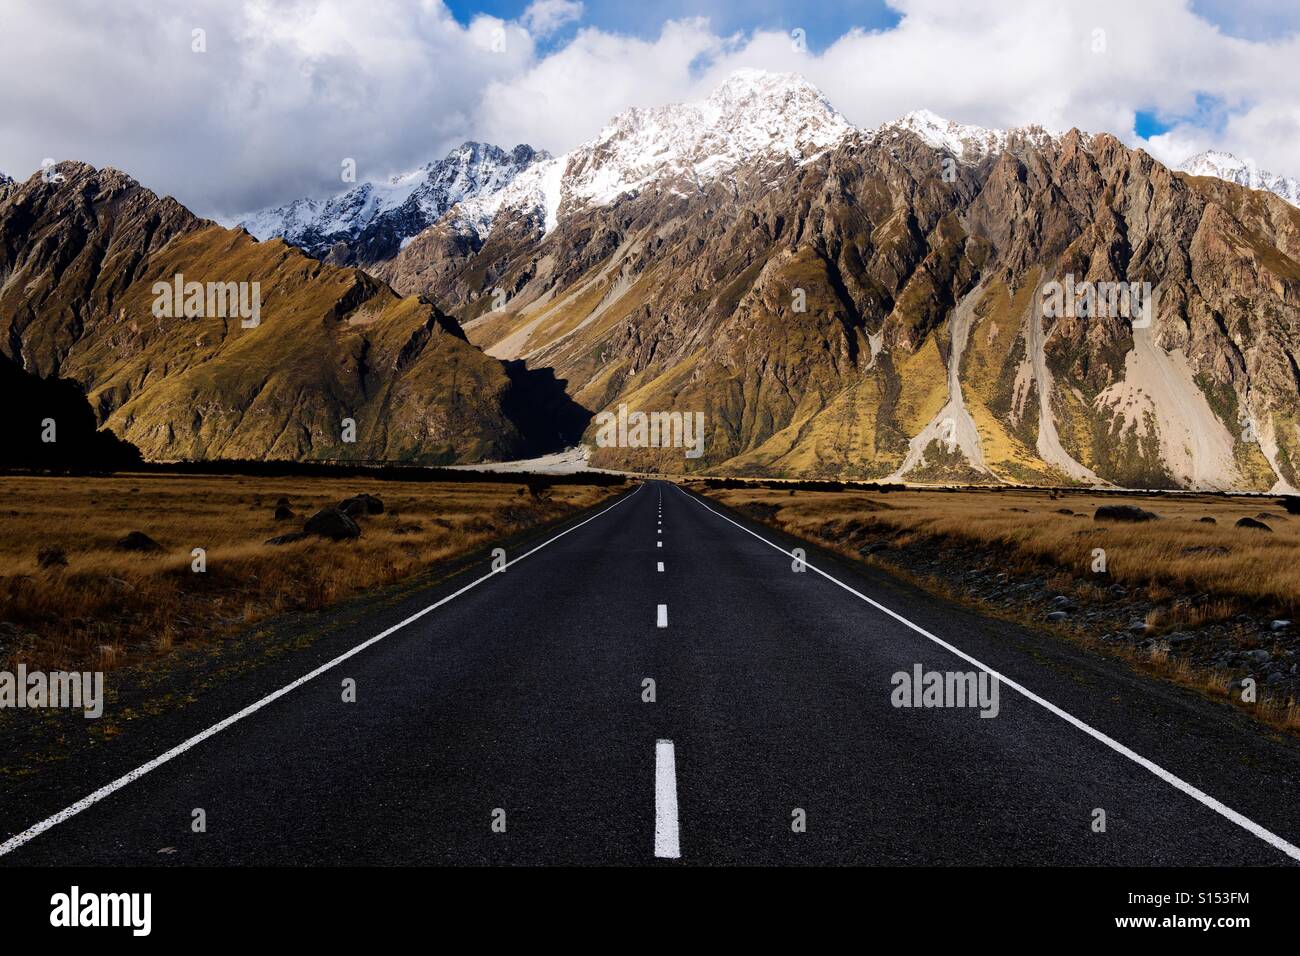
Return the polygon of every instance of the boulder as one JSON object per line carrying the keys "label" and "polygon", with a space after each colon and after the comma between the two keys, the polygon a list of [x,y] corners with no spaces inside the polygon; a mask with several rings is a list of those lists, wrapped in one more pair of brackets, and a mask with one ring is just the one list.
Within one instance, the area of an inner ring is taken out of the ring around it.
{"label": "boulder", "polygon": [[1144,522],[1159,519],[1158,515],[1132,505],[1106,505],[1097,507],[1093,520],[1105,520],[1129,522]]}
{"label": "boulder", "polygon": [[160,544],[143,532],[134,530],[116,542],[115,548],[120,551],[143,553],[151,553],[160,552],[164,550]]}
{"label": "boulder", "polygon": [[267,539],[264,543],[270,545],[282,545],[291,543],[308,538],[307,532],[291,532]]}
{"label": "boulder", "polygon": [[368,494],[362,493],[343,500],[336,508],[351,518],[384,513],[384,505],[381,499]]}
{"label": "boulder", "polygon": [[314,535],[333,540],[345,540],[358,538],[362,530],[350,516],[338,508],[326,507],[312,515],[305,524],[303,532],[308,535]]}
{"label": "boulder", "polygon": [[294,519],[295,514],[291,508],[286,504],[277,504],[274,513],[274,520],[279,521]]}
{"label": "boulder", "polygon": [[1236,527],[1249,529],[1260,530],[1267,532],[1273,531],[1268,525],[1256,519],[1248,517],[1243,517],[1236,522]]}

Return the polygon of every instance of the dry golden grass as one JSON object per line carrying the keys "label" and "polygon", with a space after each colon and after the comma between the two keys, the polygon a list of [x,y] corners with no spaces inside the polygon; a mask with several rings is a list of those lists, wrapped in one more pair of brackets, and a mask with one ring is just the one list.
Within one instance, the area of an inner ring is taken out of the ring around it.
{"label": "dry golden grass", "polygon": [[[1140,587],[1154,607],[1146,618],[1155,633],[1227,621],[1242,613],[1293,619],[1300,608],[1300,516],[1288,515],[1275,499],[1197,495],[1149,496],[1015,490],[948,492],[914,490],[886,493],[854,491],[816,492],[753,488],[717,490],[696,482],[695,488],[733,508],[760,516],[770,524],[857,560],[860,535],[851,546],[843,538],[865,529],[898,547],[937,550],[967,546],[995,551],[1003,569],[1012,575],[1046,575],[1050,586],[1085,601],[1105,602],[1107,586],[1117,583],[1131,590]],[[1103,651],[1128,659],[1149,672],[1230,701],[1228,674],[1170,657],[1166,644],[1145,649],[1106,645]],[[1269,726],[1300,732],[1300,703],[1288,697],[1262,698],[1248,712]],[[1134,524],[1092,520],[1097,506],[1128,503],[1160,515],[1160,520]],[[970,598],[951,582],[896,570],[917,583],[961,601]],[[1234,527],[1238,518],[1262,516],[1274,533]],[[1099,547],[1105,551],[1107,576],[1100,578],[1092,571]],[[1075,636],[1100,650],[1102,645],[1081,632]],[[1175,598],[1206,596],[1193,603]]]}
{"label": "dry golden grass", "polygon": [[[24,650],[0,649],[0,668],[23,661],[32,666],[109,668],[167,653],[175,646],[230,633],[285,610],[314,610],[432,569],[442,562],[591,505],[612,493],[610,488],[556,485],[538,500],[522,492],[523,484],[403,482],[346,478],[126,475],[108,477],[0,477],[0,619],[35,637]],[[313,538],[282,546],[265,545],[266,538],[298,530],[313,511],[362,491],[383,499],[386,513],[359,519],[364,532],[359,540],[335,543]],[[143,531],[164,547],[163,553],[146,555],[118,552],[114,544],[133,529]],[[68,566],[44,570],[37,563],[38,549],[63,548]],[[298,517],[287,521],[273,521],[274,503],[286,496]],[[206,550],[206,572],[197,574],[191,568],[193,548]]]}
{"label": "dry golden grass", "polygon": [[[1076,581],[1090,578],[1096,548],[1104,549],[1109,583],[1148,587],[1153,601],[1170,594],[1207,594],[1216,599],[1211,606],[1228,616],[1246,607],[1263,606],[1288,615],[1300,602],[1300,516],[1288,516],[1272,499],[1190,495],[1132,496],[1060,492],[1053,498],[1041,491],[1000,490],[995,492],[796,492],[756,489],[709,490],[708,494],[737,509],[753,503],[779,506],[779,523],[792,534],[813,536],[828,522],[862,521],[905,534],[899,544],[942,538],[996,546],[1008,557],[1008,570],[1054,568]],[[1135,524],[1091,520],[1097,507],[1109,504],[1131,504],[1160,515],[1161,520]],[[1272,533],[1233,527],[1238,519],[1268,513]],[[1191,548],[1227,548],[1227,555],[1208,550],[1185,554]],[[1203,516],[1215,517],[1217,524],[1200,523]]]}

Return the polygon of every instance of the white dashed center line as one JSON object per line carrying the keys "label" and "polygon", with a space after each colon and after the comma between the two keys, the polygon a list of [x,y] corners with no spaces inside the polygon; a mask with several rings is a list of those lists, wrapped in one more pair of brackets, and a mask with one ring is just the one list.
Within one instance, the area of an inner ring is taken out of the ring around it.
{"label": "white dashed center line", "polygon": [[664,572],[664,562],[657,562],[657,572]]}
{"label": "white dashed center line", "polygon": [[680,849],[674,743],[670,740],[661,739],[656,742],[655,780],[655,856],[659,858],[677,859],[681,857]]}
{"label": "white dashed center line", "polygon": [[657,628],[666,628],[668,625],[667,610],[667,604],[659,604],[657,608]]}

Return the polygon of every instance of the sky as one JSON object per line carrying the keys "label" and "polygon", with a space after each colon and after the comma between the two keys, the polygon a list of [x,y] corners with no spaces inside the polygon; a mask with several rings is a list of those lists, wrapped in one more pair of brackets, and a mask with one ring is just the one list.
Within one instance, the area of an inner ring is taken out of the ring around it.
{"label": "sky", "polygon": [[470,138],[510,148],[521,141],[557,154],[591,138],[620,110],[703,98],[737,67],[799,72],[817,85],[851,123],[870,128],[922,107],[957,121],[1001,128],[1036,123],[1058,130],[1106,131],[1172,165],[1205,148],[1223,149],[1280,174],[1300,177],[1300,3],[1288,0],[664,0],[5,0],[0,7],[0,171],[25,179],[48,158],[115,166],[202,214],[223,219],[302,196],[330,196],[345,188],[340,170],[352,158],[359,179],[378,179],[417,168]]}

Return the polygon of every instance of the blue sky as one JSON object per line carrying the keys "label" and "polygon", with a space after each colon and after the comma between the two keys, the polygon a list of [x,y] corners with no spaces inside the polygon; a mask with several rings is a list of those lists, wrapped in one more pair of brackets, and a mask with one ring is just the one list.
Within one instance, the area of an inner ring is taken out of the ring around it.
{"label": "blue sky", "polygon": [[[566,42],[581,25],[648,38],[657,36],[665,21],[694,17],[707,17],[715,31],[722,34],[765,29],[787,31],[797,28],[805,29],[810,49],[820,50],[854,27],[868,30],[890,28],[898,23],[901,15],[880,0],[838,0],[822,3],[781,0],[656,0],[652,2],[635,2],[631,0],[584,0],[584,13],[580,24],[568,24],[546,43],[550,48]],[[447,5],[461,22],[467,24],[476,14],[486,14],[504,19],[519,19],[530,0],[450,0]]]}
{"label": "blue sky", "polygon": [[[581,24],[571,22],[546,41],[549,47],[563,44],[582,25],[644,37],[656,36],[665,21],[698,16],[708,17],[714,29],[723,34],[760,29],[805,29],[811,49],[821,50],[854,27],[869,30],[893,28],[900,21],[900,13],[881,0],[837,0],[819,3],[800,0],[658,0],[649,3],[628,0],[585,0]],[[1274,39],[1300,30],[1300,3],[1286,0],[1194,0],[1192,10],[1230,36],[1254,40]],[[508,20],[519,19],[531,0],[447,0],[447,5],[460,22],[468,24],[475,15],[485,14]]]}

